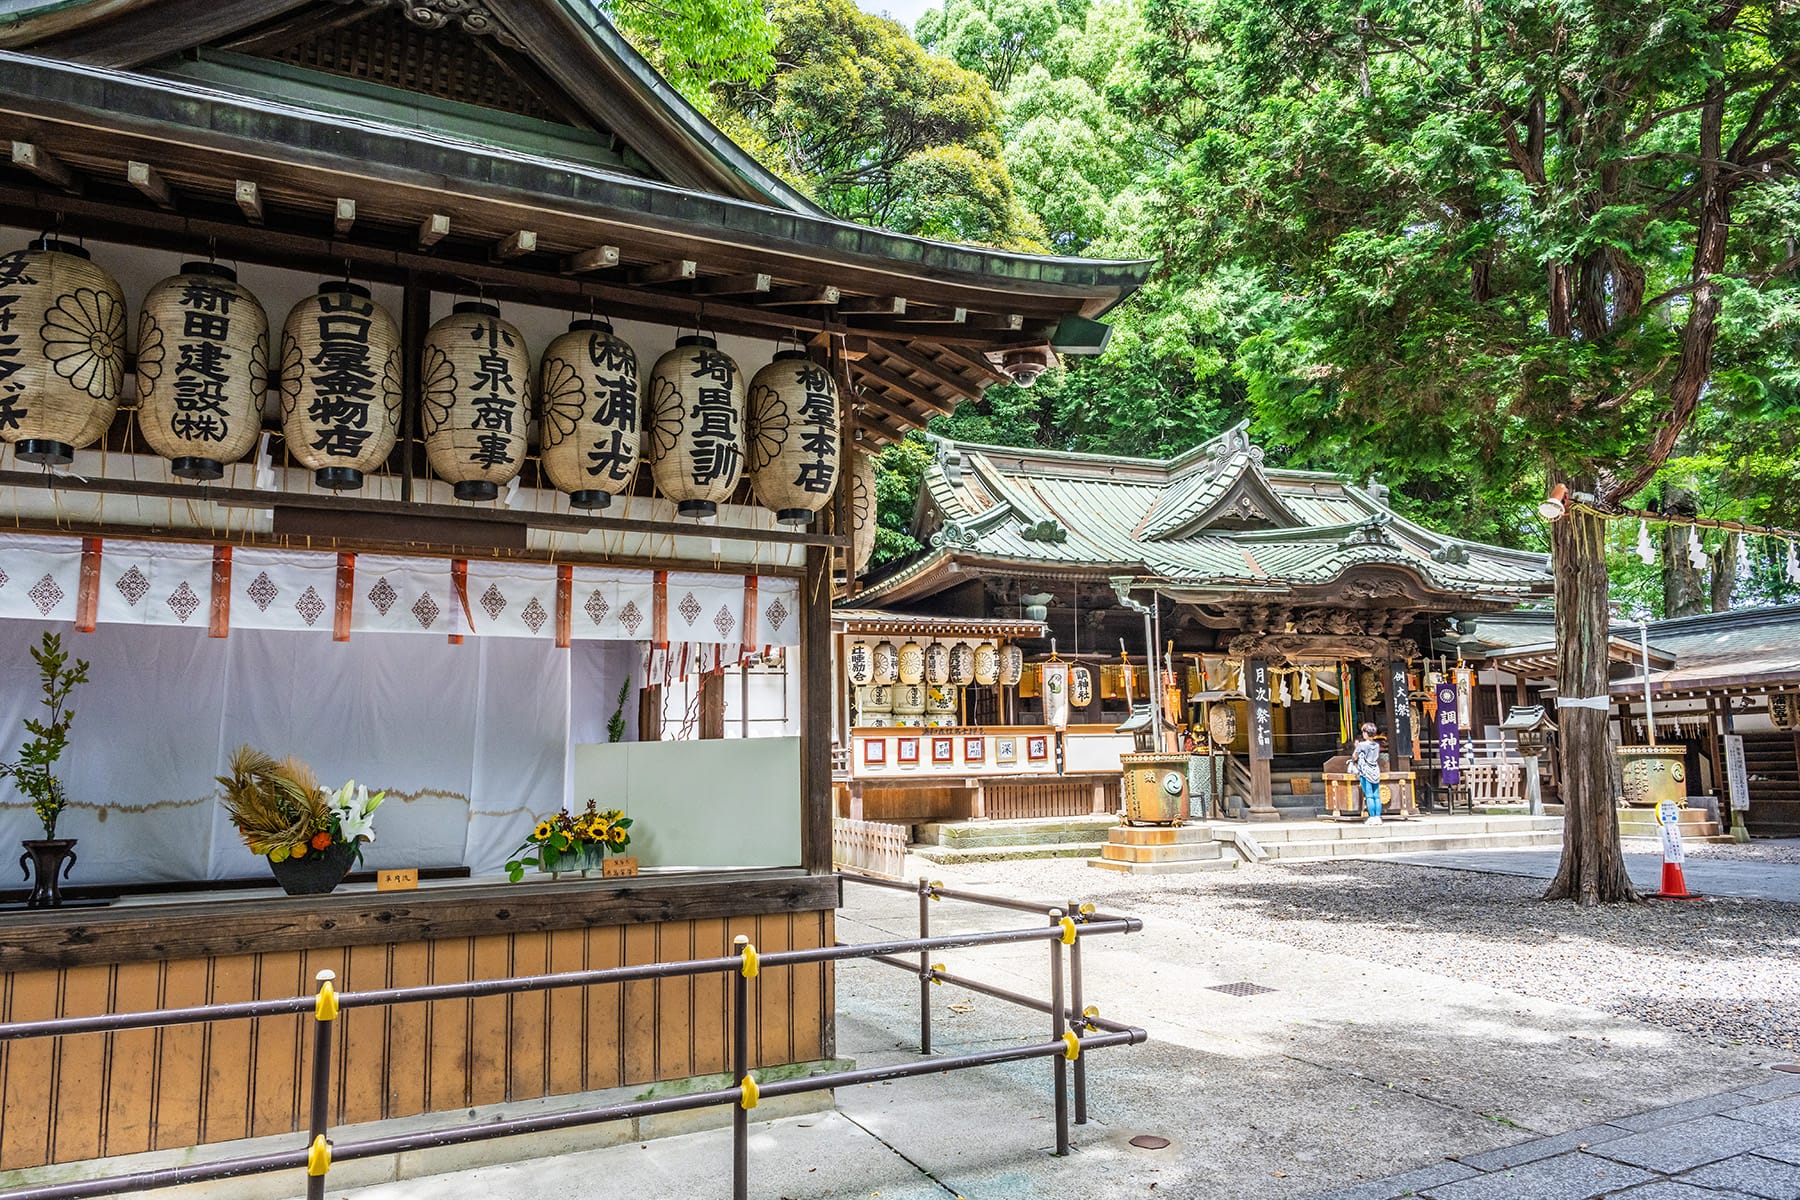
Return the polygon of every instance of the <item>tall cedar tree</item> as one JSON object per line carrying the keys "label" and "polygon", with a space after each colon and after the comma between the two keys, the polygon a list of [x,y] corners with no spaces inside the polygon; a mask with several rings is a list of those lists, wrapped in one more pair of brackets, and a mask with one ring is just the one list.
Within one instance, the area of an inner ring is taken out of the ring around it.
{"label": "tall cedar tree", "polygon": [[1552,527],[1566,819],[1562,865],[1546,896],[1590,904],[1636,898],[1622,861],[1608,767],[1608,589],[1602,512],[1641,491],[1674,449],[1709,389],[1722,319],[1761,303],[1797,264],[1793,238],[1800,216],[1794,145],[1800,130],[1800,6],[1784,0],[1288,0],[1152,0],[1147,20],[1162,36],[1143,50],[1149,116],[1187,146],[1171,176],[1174,211],[1197,261],[1226,258],[1265,264],[1292,298],[1297,321],[1271,356],[1297,383],[1279,393],[1286,427],[1403,454],[1475,455],[1495,471],[1540,470],[1585,498]]}

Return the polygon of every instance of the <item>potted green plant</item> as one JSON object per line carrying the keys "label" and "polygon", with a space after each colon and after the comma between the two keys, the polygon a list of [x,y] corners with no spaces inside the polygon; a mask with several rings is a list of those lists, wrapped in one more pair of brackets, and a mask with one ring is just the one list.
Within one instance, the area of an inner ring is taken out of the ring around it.
{"label": "potted green plant", "polygon": [[49,710],[47,719],[25,719],[24,726],[32,736],[22,745],[17,761],[0,764],[0,778],[10,778],[28,800],[44,828],[44,839],[24,839],[20,866],[33,885],[26,904],[30,907],[54,907],[62,905],[60,885],[74,866],[76,839],[57,839],[55,826],[68,801],[65,787],[53,770],[64,752],[75,713],[68,705],[74,689],[88,680],[89,662],[77,659],[72,666],[57,634],[45,633],[39,646],[29,650],[39,670],[45,707]]}
{"label": "potted green plant", "polygon": [[293,757],[280,760],[245,745],[233,754],[229,775],[216,777],[224,791],[224,804],[236,828],[252,852],[265,857],[277,881],[289,895],[329,894],[362,859],[362,844],[373,840],[373,815],[386,793],[371,794],[352,780],[336,790],[320,786],[311,768]]}

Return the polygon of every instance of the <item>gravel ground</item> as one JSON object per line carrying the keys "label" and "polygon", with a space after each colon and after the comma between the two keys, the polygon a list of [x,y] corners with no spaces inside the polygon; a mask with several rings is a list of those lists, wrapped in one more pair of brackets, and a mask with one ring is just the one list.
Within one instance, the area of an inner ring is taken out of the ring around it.
{"label": "gravel ground", "polygon": [[1183,919],[1228,934],[1409,967],[1640,1019],[1722,1045],[1753,1044],[1800,1052],[1800,905],[1713,897],[1693,904],[1608,906],[1588,910],[1541,901],[1544,880],[1367,861],[1244,866],[1228,874],[1126,878],[1088,868],[1078,860],[1041,860],[932,868],[932,875],[952,884],[1021,897],[1074,896],[1147,919]]}
{"label": "gravel ground", "polygon": [[[1703,843],[1684,841],[1683,850],[1685,856],[1718,860],[1800,865],[1800,839],[1769,839],[1742,843]],[[1623,838],[1620,843],[1627,853],[1661,854],[1660,839],[1634,838]]]}

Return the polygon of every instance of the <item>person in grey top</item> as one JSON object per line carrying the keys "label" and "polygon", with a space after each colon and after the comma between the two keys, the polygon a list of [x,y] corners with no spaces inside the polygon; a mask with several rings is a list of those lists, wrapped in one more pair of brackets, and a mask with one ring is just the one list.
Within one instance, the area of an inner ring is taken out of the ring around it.
{"label": "person in grey top", "polygon": [[1355,743],[1351,755],[1351,767],[1359,779],[1365,801],[1365,807],[1368,814],[1364,824],[1382,825],[1380,789],[1381,746],[1377,738],[1377,728],[1372,722],[1361,725],[1361,738]]}

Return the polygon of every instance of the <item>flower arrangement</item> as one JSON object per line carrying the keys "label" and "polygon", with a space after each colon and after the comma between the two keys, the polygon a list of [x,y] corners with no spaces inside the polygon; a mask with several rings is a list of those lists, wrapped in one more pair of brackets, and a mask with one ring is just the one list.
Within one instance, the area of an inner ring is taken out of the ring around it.
{"label": "flower arrangement", "polygon": [[236,828],[253,853],[267,857],[272,864],[306,859],[309,854],[342,856],[347,866],[362,861],[362,844],[374,840],[373,815],[385,797],[384,791],[371,794],[352,780],[336,790],[320,786],[311,768],[292,756],[279,760],[246,745],[233,753],[229,775],[217,777],[225,793],[224,804]]}
{"label": "flower arrangement", "polygon": [[584,810],[578,813],[563,811],[538,820],[532,832],[515,851],[505,868],[511,882],[520,882],[528,866],[549,872],[599,869],[607,853],[621,854],[630,844],[629,830],[634,821],[618,809],[599,811],[595,800],[589,799]]}
{"label": "flower arrangement", "polygon": [[89,662],[77,659],[71,668],[68,653],[62,649],[60,635],[44,633],[40,646],[30,648],[30,653],[39,670],[43,693],[42,704],[49,710],[47,719],[26,719],[23,724],[32,737],[22,744],[17,762],[0,763],[0,778],[12,777],[19,791],[27,798],[43,826],[45,840],[55,840],[57,822],[68,801],[63,782],[52,772],[67,746],[75,711],[67,706],[75,687],[88,681]]}

